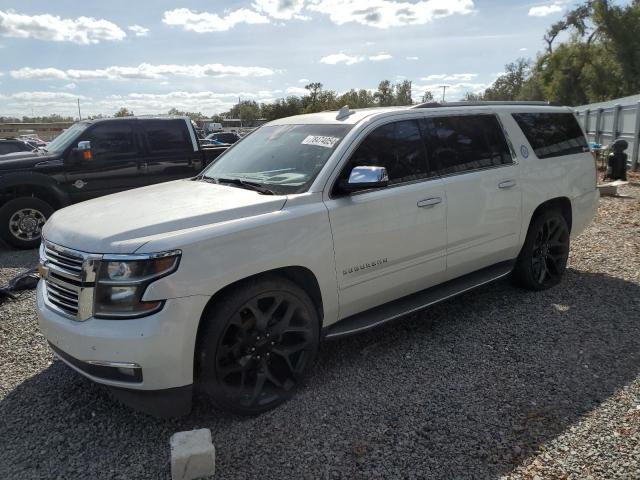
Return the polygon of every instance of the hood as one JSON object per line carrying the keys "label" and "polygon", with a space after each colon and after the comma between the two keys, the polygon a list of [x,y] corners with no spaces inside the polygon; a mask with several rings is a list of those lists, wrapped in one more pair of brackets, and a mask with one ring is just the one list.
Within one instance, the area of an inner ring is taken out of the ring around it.
{"label": "hood", "polygon": [[44,226],[43,234],[46,239],[66,247],[92,253],[132,253],[146,243],[146,238],[237,219],[274,212],[282,209],[286,200],[285,196],[263,195],[251,190],[193,180],[179,180],[123,192],[80,203],[57,211]]}
{"label": "hood", "polygon": [[54,155],[46,155],[43,153],[35,151],[31,152],[17,152],[8,154],[0,155],[0,175],[5,171],[22,170],[30,169],[41,163],[59,159],[59,157]]}

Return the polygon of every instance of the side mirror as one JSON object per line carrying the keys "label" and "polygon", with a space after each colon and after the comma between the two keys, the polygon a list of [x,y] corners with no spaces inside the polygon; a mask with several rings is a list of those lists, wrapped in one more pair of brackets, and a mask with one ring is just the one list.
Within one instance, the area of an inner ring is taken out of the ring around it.
{"label": "side mirror", "polygon": [[373,166],[359,166],[353,168],[347,181],[342,181],[340,184],[341,189],[348,192],[351,192],[368,189],[382,188],[388,186],[388,175],[385,167]]}
{"label": "side mirror", "polygon": [[92,160],[93,158],[90,141],[79,141],[77,147],[77,148],[72,149],[70,155],[69,159],[71,163],[76,164],[80,163],[84,160]]}

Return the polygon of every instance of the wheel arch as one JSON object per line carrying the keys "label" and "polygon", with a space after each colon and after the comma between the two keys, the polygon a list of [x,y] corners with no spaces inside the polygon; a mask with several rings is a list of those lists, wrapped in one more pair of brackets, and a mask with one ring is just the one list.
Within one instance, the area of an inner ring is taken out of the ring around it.
{"label": "wheel arch", "polygon": [[542,213],[549,210],[556,209],[560,211],[567,223],[570,232],[571,232],[573,216],[571,200],[567,197],[557,197],[545,201],[538,206],[533,212],[530,220],[529,225]]}
{"label": "wheel arch", "polygon": [[22,197],[36,197],[46,202],[55,209],[65,207],[71,203],[69,197],[51,177],[38,174],[28,173],[26,174],[20,174],[10,175],[0,178],[0,206],[12,199]]}
{"label": "wheel arch", "polygon": [[291,281],[296,284],[308,294],[317,310],[321,329],[324,316],[324,305],[321,290],[316,276],[311,270],[306,267],[300,266],[286,266],[265,271],[240,279],[220,289],[212,295],[202,312],[197,329],[194,352],[194,360],[193,364],[194,372],[194,381],[198,378],[197,365],[198,365],[197,358],[201,338],[206,325],[204,320],[207,314],[215,305],[218,300],[226,294],[236,288],[241,288],[243,284],[249,281],[254,281],[274,275],[283,277]]}

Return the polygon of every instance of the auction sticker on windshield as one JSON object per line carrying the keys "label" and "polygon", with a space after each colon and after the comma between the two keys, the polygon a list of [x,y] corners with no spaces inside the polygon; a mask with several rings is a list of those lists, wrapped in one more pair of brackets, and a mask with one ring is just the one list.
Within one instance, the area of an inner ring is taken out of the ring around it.
{"label": "auction sticker on windshield", "polygon": [[333,148],[340,139],[336,137],[326,136],[319,136],[309,135],[300,143],[302,144],[309,145],[313,145],[328,148]]}

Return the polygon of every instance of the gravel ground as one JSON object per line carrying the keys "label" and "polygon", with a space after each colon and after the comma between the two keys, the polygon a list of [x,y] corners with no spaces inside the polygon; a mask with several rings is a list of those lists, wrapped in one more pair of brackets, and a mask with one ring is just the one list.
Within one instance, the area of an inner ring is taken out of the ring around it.
{"label": "gravel ground", "polygon": [[[0,305],[0,479],[93,479],[170,478],[168,439],[174,431],[206,427],[212,431],[217,450],[217,478],[362,478],[496,478],[531,479],[640,478],[640,185],[621,189],[630,198],[604,198],[596,222],[574,242],[567,277],[559,287],[540,293],[521,291],[502,280],[368,333],[324,344],[314,374],[295,398],[274,411],[249,419],[224,415],[199,399],[189,417],[168,421],[156,420],[116,404],[105,389],[88,381],[53,358],[37,330],[31,291],[18,301]],[[35,262],[35,252],[0,251],[0,283]]]}

